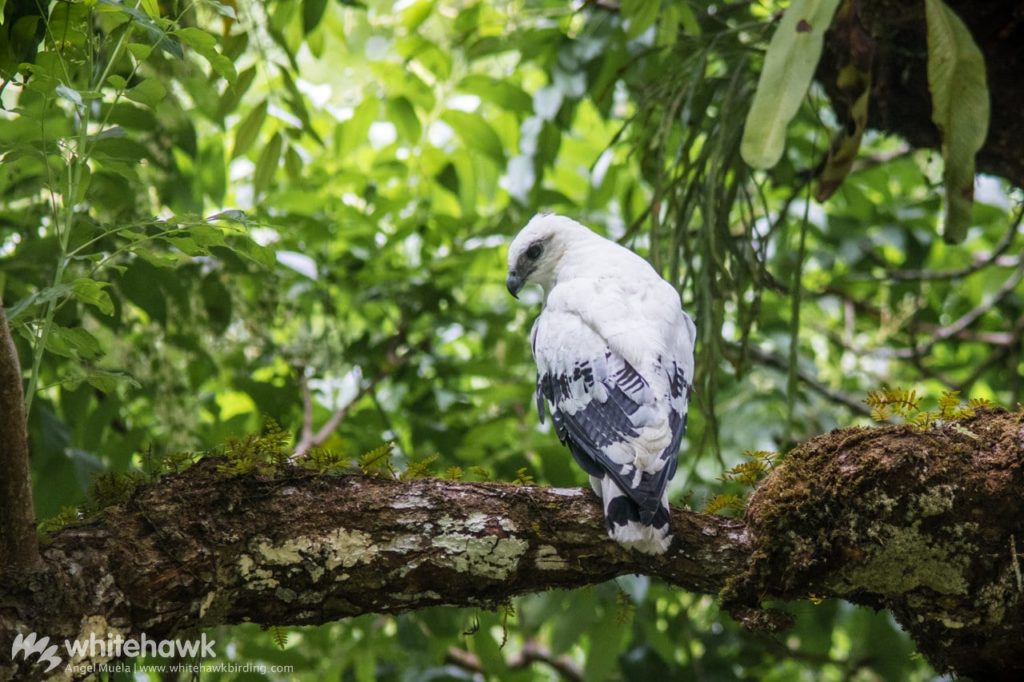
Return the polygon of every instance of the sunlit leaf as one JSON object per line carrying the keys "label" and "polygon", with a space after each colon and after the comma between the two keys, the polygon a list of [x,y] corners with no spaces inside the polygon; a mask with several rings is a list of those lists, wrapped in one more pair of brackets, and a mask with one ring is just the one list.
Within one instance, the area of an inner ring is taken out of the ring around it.
{"label": "sunlit leaf", "polygon": [[312,32],[319,24],[324,14],[327,4],[327,0],[302,0],[302,23],[303,33],[308,34]]}
{"label": "sunlit leaf", "polygon": [[253,181],[254,193],[258,196],[266,191],[274,177],[281,155],[283,141],[280,133],[275,133],[259,155],[254,172]]}
{"label": "sunlit leaf", "polygon": [[264,99],[248,113],[238,126],[235,132],[235,139],[230,158],[235,158],[246,153],[256,139],[265,120],[268,108],[268,101]]}
{"label": "sunlit leaf", "polygon": [[452,127],[462,140],[464,145],[469,149],[479,151],[499,163],[504,163],[504,149],[500,139],[490,125],[480,115],[457,110],[447,110],[442,115],[442,119]]}
{"label": "sunlit leaf", "polygon": [[809,87],[821,54],[824,34],[828,28],[840,0],[794,0],[786,11],[769,45],[755,95],[747,117],[742,139],[741,152],[743,158],[750,166],[760,169],[772,168],[783,155],[787,127],[795,115]]}
{"label": "sunlit leaf", "polygon": [[160,81],[156,79],[145,79],[125,92],[125,96],[132,100],[153,108],[166,96],[166,89]]}
{"label": "sunlit leaf", "polygon": [[71,286],[74,294],[77,299],[82,302],[95,307],[102,313],[106,315],[112,315],[114,311],[114,305],[109,293],[105,290],[109,283],[85,278],[79,278],[74,281]]}

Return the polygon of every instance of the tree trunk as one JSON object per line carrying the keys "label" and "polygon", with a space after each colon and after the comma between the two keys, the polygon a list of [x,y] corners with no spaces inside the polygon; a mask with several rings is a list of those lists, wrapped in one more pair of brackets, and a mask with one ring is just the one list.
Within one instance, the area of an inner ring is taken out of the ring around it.
{"label": "tree trunk", "polygon": [[40,565],[32,496],[27,428],[20,362],[7,320],[2,300],[0,300],[0,581],[7,574],[31,571]]}

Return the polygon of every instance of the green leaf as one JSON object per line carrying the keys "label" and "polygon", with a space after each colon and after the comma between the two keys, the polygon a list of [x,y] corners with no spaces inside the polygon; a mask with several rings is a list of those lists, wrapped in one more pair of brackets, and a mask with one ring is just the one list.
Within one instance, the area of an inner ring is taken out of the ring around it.
{"label": "green leaf", "polygon": [[431,13],[434,7],[434,0],[417,0],[406,5],[402,11],[399,18],[408,32],[415,32]]}
{"label": "green leaf", "polygon": [[290,95],[286,100],[289,108],[303,124],[302,130],[313,137],[322,146],[323,142],[313,126],[307,109],[305,104],[305,100],[301,92],[298,88],[289,70],[278,64],[283,82]]}
{"label": "green leaf", "polygon": [[220,246],[226,245],[223,230],[212,225],[201,224],[188,227],[188,233],[195,243],[203,247]]}
{"label": "green leaf", "polygon": [[657,18],[661,4],[661,0],[623,0],[621,7],[621,13],[627,23],[626,34],[628,38],[637,38],[651,26]]}
{"label": "green leaf", "polygon": [[132,17],[136,24],[140,25],[153,43],[160,49],[179,60],[183,58],[183,52],[179,43],[173,39],[145,13],[137,8],[117,0],[98,0],[99,9],[104,9],[109,11],[122,12]]}
{"label": "green leaf", "polygon": [[46,340],[47,349],[61,356],[72,358],[92,359],[102,355],[99,341],[83,328],[69,328],[53,325],[50,330],[50,334]]}
{"label": "green leaf", "polygon": [[404,97],[396,97],[388,100],[386,107],[387,114],[398,130],[401,136],[409,142],[414,143],[419,141],[422,128],[414,108],[408,99]]}
{"label": "green leaf", "polygon": [[614,611],[606,607],[604,618],[600,621],[588,632],[589,648],[584,671],[584,679],[591,680],[605,680],[611,678],[617,666],[617,660],[622,648],[622,639],[627,630],[617,623],[614,616]]}
{"label": "green leaf", "polygon": [[199,28],[193,27],[188,27],[179,30],[175,33],[179,38],[207,60],[215,72],[230,82],[234,82],[237,77],[233,61],[217,51],[216,46],[217,40],[213,35]]}
{"label": "green leaf", "polygon": [[63,84],[61,84],[56,86],[56,93],[77,106],[83,106],[84,103],[81,94],[77,91]]}
{"label": "green leaf", "polygon": [[532,98],[519,86],[507,81],[480,74],[471,74],[463,79],[457,86],[460,91],[476,95],[507,110],[528,114],[532,113],[533,107]]}
{"label": "green leaf", "polygon": [[786,129],[797,112],[810,84],[821,54],[824,33],[828,29],[840,0],[794,0],[786,11],[769,45],[755,95],[747,118],[741,144],[741,154],[746,163],[757,169],[771,168],[781,159],[784,150]]}
{"label": "green leaf", "polygon": [[160,9],[158,0],[142,0],[141,4],[146,13],[151,17],[156,18],[160,18]]}
{"label": "green leaf", "polygon": [[247,152],[258,135],[266,117],[268,106],[268,101],[264,100],[251,110],[237,127],[234,146],[230,157],[233,159]]}
{"label": "green leaf", "polygon": [[216,38],[206,31],[195,27],[187,27],[179,30],[175,33],[184,43],[201,53],[216,47]]}
{"label": "green leaf", "polygon": [[233,7],[217,0],[205,0],[205,4],[209,5],[213,9],[222,16],[229,18],[233,20],[237,19],[236,13]]}
{"label": "green leaf", "polygon": [[238,106],[242,97],[248,90],[254,81],[256,74],[256,67],[252,66],[240,73],[235,82],[225,89],[217,108],[217,119],[221,120],[228,114],[234,111]]}
{"label": "green leaf", "polygon": [[276,132],[262,151],[257,161],[253,179],[254,196],[258,197],[266,191],[274,177],[280,159],[283,142],[280,134]]}
{"label": "green leaf", "polygon": [[65,283],[54,287],[49,287],[33,293],[23,298],[10,307],[6,308],[6,316],[9,323],[13,323],[16,319],[27,310],[34,306],[44,304],[54,300],[60,300],[71,293],[71,287]]}
{"label": "green leaf", "polygon": [[95,307],[101,312],[106,315],[112,315],[114,312],[114,306],[111,297],[105,290],[109,283],[86,278],[78,278],[72,284],[72,290],[75,297],[82,302]]}
{"label": "green leaf", "polygon": [[149,58],[154,46],[140,43],[128,43],[127,48],[132,55],[139,61],[144,61]]}
{"label": "green leaf", "polygon": [[89,368],[85,379],[92,386],[105,393],[110,393],[114,392],[120,383],[125,383],[134,388],[141,388],[139,382],[131,375],[124,371],[107,370],[94,368]]}
{"label": "green leaf", "polygon": [[949,244],[962,242],[971,223],[975,168],[975,156],[987,137],[990,114],[990,103],[984,58],[967,28],[942,0],[926,0],[928,59],[928,82],[932,97],[932,119],[941,132],[946,194],[946,213],[943,237]]}
{"label": "green leaf", "polygon": [[222,220],[233,222],[246,223],[247,217],[244,211],[236,209],[229,209],[210,216],[206,220],[210,222]]}
{"label": "green leaf", "polygon": [[223,283],[217,273],[211,273],[202,280],[200,291],[204,307],[211,327],[216,334],[223,334],[231,322],[232,316],[232,300],[230,291]]}
{"label": "green leaf", "polygon": [[302,0],[302,16],[303,34],[307,35],[317,28],[321,21],[327,6],[327,0]]}
{"label": "green leaf", "polygon": [[132,88],[125,92],[125,96],[132,100],[153,108],[166,96],[166,89],[160,81],[156,79],[147,79],[142,81]]}
{"label": "green leaf", "polygon": [[302,176],[304,164],[301,157],[292,145],[289,145],[285,153],[285,168],[289,178],[293,183],[298,182]]}
{"label": "green leaf", "polygon": [[479,115],[458,110],[447,110],[440,117],[449,125],[462,140],[464,145],[471,150],[477,150],[492,158],[500,164],[504,164],[505,160],[502,142],[492,127]]}

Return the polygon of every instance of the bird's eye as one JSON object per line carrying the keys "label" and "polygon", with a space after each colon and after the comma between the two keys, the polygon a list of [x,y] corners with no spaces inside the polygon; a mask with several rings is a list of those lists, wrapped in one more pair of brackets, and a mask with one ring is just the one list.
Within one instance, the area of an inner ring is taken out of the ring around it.
{"label": "bird's eye", "polygon": [[538,243],[534,243],[527,249],[526,253],[527,257],[532,260],[536,260],[541,254],[543,250],[543,246]]}

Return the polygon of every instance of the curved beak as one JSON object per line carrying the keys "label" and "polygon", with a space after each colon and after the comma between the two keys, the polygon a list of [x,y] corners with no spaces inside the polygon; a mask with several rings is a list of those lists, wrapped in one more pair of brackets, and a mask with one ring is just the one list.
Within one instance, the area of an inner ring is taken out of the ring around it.
{"label": "curved beak", "polygon": [[515,271],[510,271],[507,277],[506,283],[508,291],[513,297],[518,299],[518,293],[522,288],[524,284],[523,278]]}

